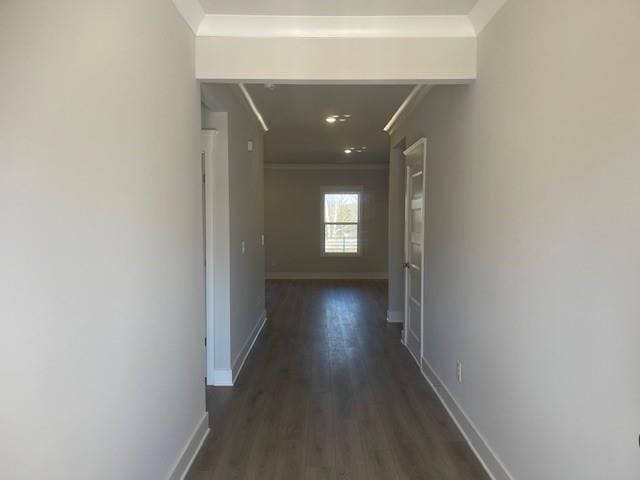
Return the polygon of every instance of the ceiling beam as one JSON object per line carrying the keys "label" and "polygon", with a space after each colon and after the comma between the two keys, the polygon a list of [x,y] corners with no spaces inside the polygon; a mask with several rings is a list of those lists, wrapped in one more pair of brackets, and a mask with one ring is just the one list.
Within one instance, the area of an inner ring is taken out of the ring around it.
{"label": "ceiling beam", "polygon": [[477,37],[508,0],[480,0],[468,15],[366,16],[314,16],[214,15],[206,14],[198,0],[172,0],[196,36],[196,76],[199,80],[221,82],[247,82],[269,81],[287,83],[465,83],[475,80],[477,72]]}
{"label": "ceiling beam", "polygon": [[372,84],[413,83],[468,83],[476,78],[477,38],[265,38],[220,37],[196,37],[196,78],[203,81],[226,82],[238,81],[245,83],[264,81],[276,83],[368,83]]}

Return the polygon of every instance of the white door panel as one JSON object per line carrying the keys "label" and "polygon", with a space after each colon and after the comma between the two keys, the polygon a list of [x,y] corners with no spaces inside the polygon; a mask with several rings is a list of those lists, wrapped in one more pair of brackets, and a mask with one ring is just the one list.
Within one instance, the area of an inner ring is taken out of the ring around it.
{"label": "white door panel", "polygon": [[422,341],[423,335],[423,296],[424,260],[423,249],[425,198],[425,183],[426,139],[421,139],[410,147],[404,152],[406,163],[405,229],[405,314],[404,339],[406,346],[419,364],[423,353]]}

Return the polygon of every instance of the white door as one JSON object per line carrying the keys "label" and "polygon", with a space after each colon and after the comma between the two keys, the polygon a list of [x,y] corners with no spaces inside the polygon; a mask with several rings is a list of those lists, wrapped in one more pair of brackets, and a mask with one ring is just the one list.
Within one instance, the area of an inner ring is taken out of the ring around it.
{"label": "white door", "polygon": [[423,138],[404,151],[406,162],[405,229],[405,261],[404,265],[405,275],[405,307],[404,342],[419,366],[422,356],[423,320],[423,291],[424,269],[423,243],[424,235],[425,187],[426,139]]}

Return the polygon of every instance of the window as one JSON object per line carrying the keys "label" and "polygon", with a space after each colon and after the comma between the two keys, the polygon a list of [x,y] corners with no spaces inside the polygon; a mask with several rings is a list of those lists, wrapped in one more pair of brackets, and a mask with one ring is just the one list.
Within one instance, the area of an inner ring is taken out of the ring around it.
{"label": "window", "polygon": [[361,231],[360,224],[360,202],[361,192],[356,189],[331,189],[325,188],[322,193],[323,219],[322,229],[323,237],[323,243],[322,254],[326,256],[359,256],[361,248],[360,235]]}

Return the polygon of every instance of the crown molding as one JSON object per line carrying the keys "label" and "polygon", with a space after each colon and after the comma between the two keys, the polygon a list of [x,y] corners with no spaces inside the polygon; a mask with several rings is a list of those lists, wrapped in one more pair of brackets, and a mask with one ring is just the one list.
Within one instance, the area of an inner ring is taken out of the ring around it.
{"label": "crown molding", "polygon": [[197,37],[198,33],[198,30],[203,21],[203,20],[206,15],[201,5],[198,0],[173,0],[174,5],[193,32]]}
{"label": "crown molding", "polygon": [[268,170],[388,170],[389,166],[388,164],[367,163],[316,163],[265,163],[264,168]]}
{"label": "crown molding", "polygon": [[468,17],[474,28],[477,37],[491,21],[502,7],[505,5],[508,0],[479,0],[469,14]]}
{"label": "crown molding", "polygon": [[409,94],[392,117],[383,130],[391,135],[397,130],[413,111],[420,102],[425,98],[434,85],[424,84],[416,86]]}
{"label": "crown molding", "polygon": [[267,125],[261,113],[253,100],[253,99],[243,83],[238,83],[238,86],[246,103],[265,133],[269,130]]}
{"label": "crown molding", "polygon": [[383,129],[384,132],[390,133],[401,118],[404,115],[406,110],[410,105],[416,98],[425,87],[425,85],[416,85],[401,104],[386,125]]}
{"label": "crown molding", "polygon": [[297,38],[322,38],[326,37],[357,38],[465,38],[475,37],[474,27],[467,15],[387,16],[297,16],[275,15],[215,15],[209,14],[204,16],[197,31],[198,36],[268,38],[278,37]]}
{"label": "crown molding", "polygon": [[175,6],[195,35],[201,37],[214,36],[263,38],[268,37],[279,37],[302,38],[306,37],[379,38],[465,38],[478,36],[508,0],[479,0],[468,15],[415,15],[393,16],[314,16],[206,14],[198,0],[172,0]]}
{"label": "crown molding", "polygon": [[236,15],[206,14],[198,0],[172,0],[175,6],[196,36],[250,37],[254,38],[273,37],[281,37],[302,38],[306,37],[387,38],[466,38],[478,36],[508,0],[479,0],[468,15],[420,15],[398,16],[299,16],[277,15]]}

